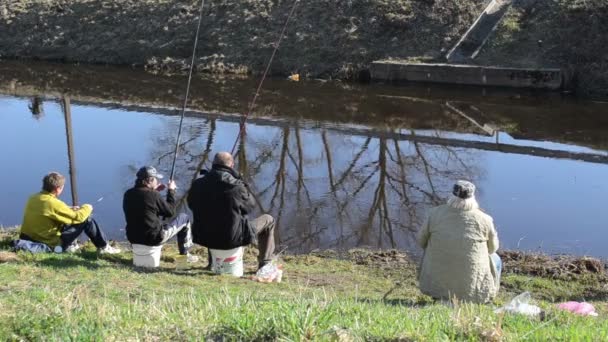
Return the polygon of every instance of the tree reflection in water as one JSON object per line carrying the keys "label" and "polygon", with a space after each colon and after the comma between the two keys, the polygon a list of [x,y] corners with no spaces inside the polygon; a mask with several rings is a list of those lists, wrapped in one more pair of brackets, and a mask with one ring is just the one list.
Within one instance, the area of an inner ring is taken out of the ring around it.
{"label": "tree reflection in water", "polygon": [[[357,246],[369,246],[379,248],[403,248],[415,250],[415,234],[429,208],[444,201],[452,181],[461,178],[476,180],[480,173],[476,169],[475,153],[469,150],[438,145],[429,145],[413,141],[402,141],[378,131],[371,137],[332,131],[328,128],[314,129],[303,128],[298,122],[289,124],[279,123],[275,126],[250,126],[242,134],[235,157],[237,169],[249,184],[258,202],[258,212],[268,212],[275,217],[279,227],[277,240],[294,252],[311,250],[317,248],[347,248]],[[200,169],[210,168],[210,157],[222,147],[216,145],[217,124],[215,118],[208,118],[200,125],[193,125],[184,131],[184,142],[180,147],[176,176],[184,186],[198,177]],[[161,167],[168,167],[170,150],[166,147],[166,153],[159,153]],[[172,146],[168,140],[159,146]],[[184,204],[184,196],[179,200]]]}

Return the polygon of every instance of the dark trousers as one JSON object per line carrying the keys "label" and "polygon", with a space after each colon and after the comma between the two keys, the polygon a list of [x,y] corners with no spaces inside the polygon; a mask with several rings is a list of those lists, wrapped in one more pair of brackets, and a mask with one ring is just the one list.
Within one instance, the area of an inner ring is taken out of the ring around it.
{"label": "dark trousers", "polygon": [[80,224],[70,225],[65,226],[61,234],[61,244],[64,250],[74,242],[84,232],[85,234],[92,242],[97,248],[104,248],[107,244],[107,240],[103,232],[95,220],[89,217],[86,221]]}
{"label": "dark trousers", "polygon": [[[258,254],[258,267],[260,268],[272,261],[275,249],[275,240],[274,238],[275,222],[274,218],[270,215],[264,214],[249,222],[256,235],[257,245],[259,251]],[[211,270],[212,260],[211,252],[208,251],[208,264],[207,268]]]}

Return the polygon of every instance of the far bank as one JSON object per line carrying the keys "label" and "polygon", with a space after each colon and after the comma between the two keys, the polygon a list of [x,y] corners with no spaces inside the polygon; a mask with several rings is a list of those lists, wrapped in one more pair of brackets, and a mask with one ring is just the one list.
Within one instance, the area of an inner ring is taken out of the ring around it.
{"label": "far bank", "polygon": [[[0,31],[0,58],[19,58],[53,60],[69,62],[146,66],[150,71],[164,73],[184,72],[190,54],[198,15],[198,2],[108,0],[99,2],[76,0],[35,3],[19,0],[10,0],[0,7],[0,25],[7,28]],[[401,1],[372,0],[353,2],[331,2],[316,0],[297,4],[295,15],[289,26],[271,70],[272,75],[287,75],[300,72],[302,77],[352,79],[367,75],[370,64],[375,60],[392,58],[419,61],[442,61],[446,54],[467,30],[484,8],[485,4],[470,0],[448,1],[405,0]],[[521,67],[544,67],[561,68],[572,77],[573,90],[582,95],[608,97],[608,65],[605,59],[608,46],[605,33],[608,29],[608,4],[602,1],[516,1],[474,62],[479,64]],[[267,0],[251,0],[231,3],[206,3],[198,48],[197,71],[215,73],[260,73],[264,68],[293,3]]]}

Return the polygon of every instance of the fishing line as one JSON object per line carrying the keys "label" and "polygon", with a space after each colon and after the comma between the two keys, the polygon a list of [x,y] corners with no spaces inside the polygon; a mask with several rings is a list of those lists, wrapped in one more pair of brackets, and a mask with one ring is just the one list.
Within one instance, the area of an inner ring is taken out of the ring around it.
{"label": "fishing line", "polygon": [[200,7],[198,24],[195,36],[193,49],[192,56],[186,90],[181,115],[174,154],[170,175],[169,179],[172,180],[174,175],[175,168],[178,151],[181,135],[183,122],[189,94],[195,59],[197,46],[202,19],[205,0],[201,0],[201,5]]}
{"label": "fishing line", "polygon": [[234,155],[236,147],[241,136],[244,130],[246,120],[253,110],[255,104],[258,97],[264,81],[268,73],[275,55],[278,50],[283,37],[290,20],[295,10],[296,6],[300,0],[295,0],[293,4],[290,12],[286,20],[281,32],[280,36],[279,36],[274,49],[268,62],[265,70],[257,88],[256,92],[248,109],[248,111],[241,121],[239,131],[238,133],[231,151],[231,154]]}

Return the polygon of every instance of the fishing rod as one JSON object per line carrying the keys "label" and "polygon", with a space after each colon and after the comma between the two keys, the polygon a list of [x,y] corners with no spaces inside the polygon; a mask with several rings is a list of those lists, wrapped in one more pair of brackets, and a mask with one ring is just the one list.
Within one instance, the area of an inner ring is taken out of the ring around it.
{"label": "fishing rod", "polygon": [[169,179],[172,180],[174,175],[175,168],[181,135],[184,117],[188,99],[191,83],[192,77],[196,54],[196,51],[202,19],[205,0],[201,0],[198,24],[195,36],[193,49],[191,62],[189,72],[186,90],[183,104],[181,114],[178,131],[176,144],[174,152],[174,156]]}
{"label": "fishing rod", "polygon": [[276,43],[275,42],[275,47],[267,64],[266,68],[260,81],[257,88],[256,92],[248,109],[248,111],[240,123],[240,128],[231,151],[231,154],[234,155],[235,150],[239,140],[244,130],[245,124],[248,117],[252,112],[262,87],[263,83],[266,78],[270,68],[273,60],[282,40],[289,22],[295,11],[296,6],[300,0],[295,0]]}
{"label": "fishing rod", "polygon": [[[278,50],[289,23],[292,17],[296,7],[300,0],[295,0],[289,13],[284,25],[278,38],[275,43],[275,47],[270,57],[264,72],[256,90],[256,91],[247,111],[239,125],[239,132],[238,132],[233,146],[231,150],[231,155],[235,156],[234,155],[236,147],[244,132],[246,122],[249,116],[252,112],[254,108],[255,104],[263,85],[264,81],[266,78],[274,58]],[[253,197],[258,207],[264,212],[265,212],[260,200],[256,194],[248,187],[246,187],[249,192]]]}

